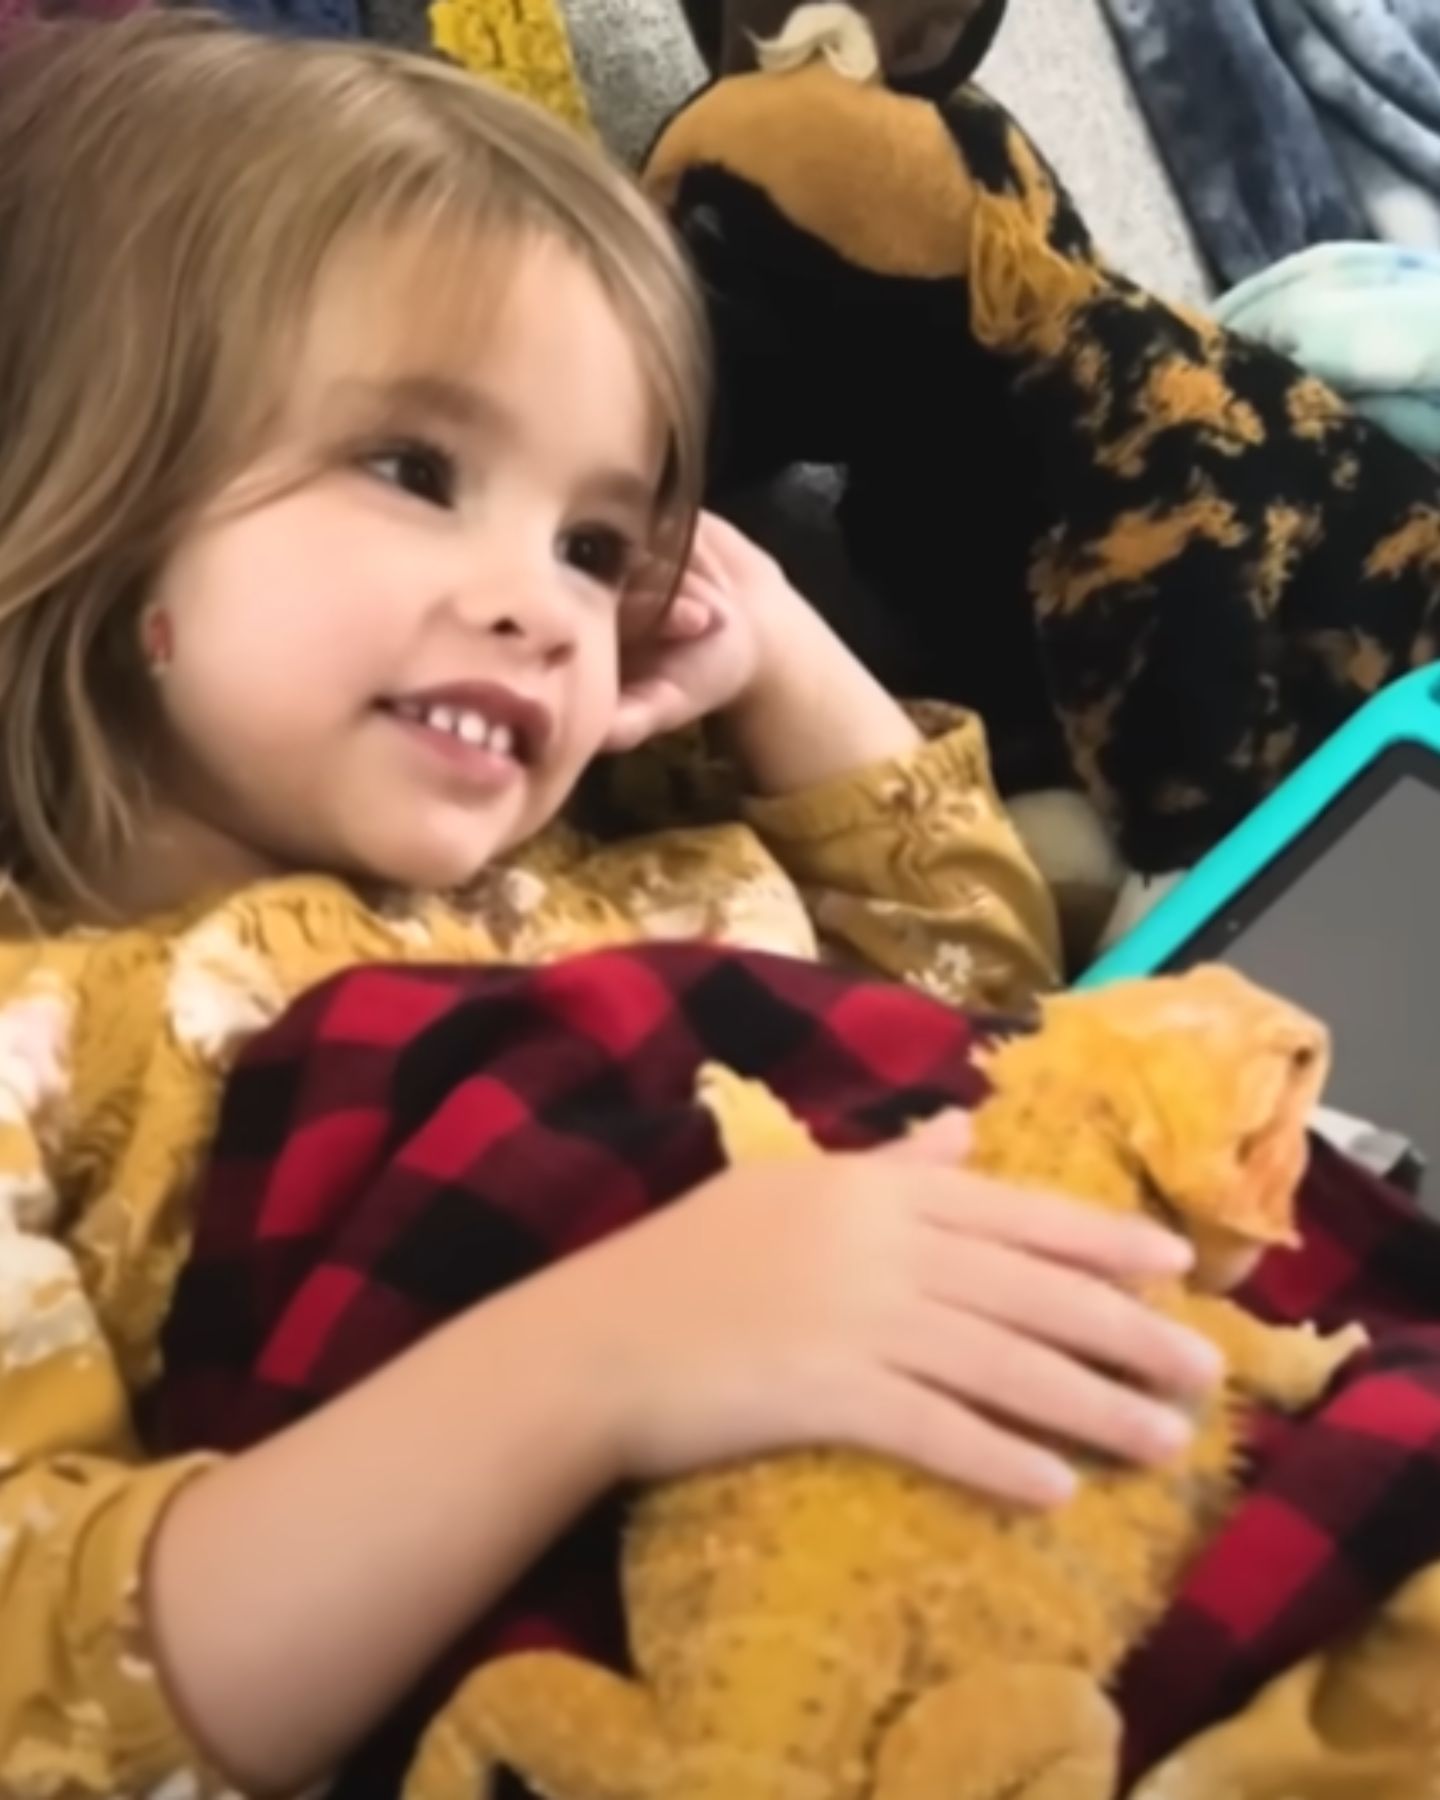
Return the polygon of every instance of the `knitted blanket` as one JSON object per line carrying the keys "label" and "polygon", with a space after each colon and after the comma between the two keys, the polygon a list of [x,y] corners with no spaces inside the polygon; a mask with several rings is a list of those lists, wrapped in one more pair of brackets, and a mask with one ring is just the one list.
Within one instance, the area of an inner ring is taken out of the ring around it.
{"label": "knitted blanket", "polygon": [[[602,953],[541,970],[361,969],[313,992],[246,1051],[229,1086],[210,1168],[197,1197],[195,1247],[168,1324],[153,1429],[162,1447],[244,1448],[327,1402],[448,1317],[660,1206],[715,1171],[721,1158],[712,1120],[692,1098],[696,1068],[710,1058],[764,1080],[833,1147],[870,1144],[944,1105],[974,1106],[984,1090],[972,1057],[983,1027],[916,993],[803,964],[687,946]],[[1251,1702],[1266,1683],[1366,1624],[1406,1583],[1440,1558],[1440,1235],[1398,1198],[1319,1147],[1304,1193],[1305,1248],[1270,1260],[1247,1298],[1277,1321],[1367,1322],[1377,1341],[1320,1412],[1303,1421],[1263,1421],[1248,1494],[1129,1673],[1123,1690],[1133,1774]],[[345,1797],[393,1795],[420,1727],[475,1659],[546,1644],[623,1665],[625,1644],[616,1585],[618,1508],[612,1500],[586,1519],[506,1597],[357,1761],[338,1790]],[[1440,1603],[1426,1650],[1431,1669],[1440,1650]]]}
{"label": "knitted blanket", "polygon": [[1104,0],[1105,8],[1196,234],[1225,284],[1237,282],[1286,256],[1323,241],[1380,237],[1424,247],[1440,247],[1440,11],[1431,0],[1209,0],[1203,5],[1174,5],[1165,0]]}
{"label": "knitted blanket", "polygon": [[[213,0],[218,9],[250,28],[312,36],[369,37],[413,50],[432,50],[541,104],[577,126],[588,127],[590,119],[559,0],[427,0],[358,0]],[[150,0],[0,0],[0,32],[27,16],[77,15],[104,18],[133,11]]]}

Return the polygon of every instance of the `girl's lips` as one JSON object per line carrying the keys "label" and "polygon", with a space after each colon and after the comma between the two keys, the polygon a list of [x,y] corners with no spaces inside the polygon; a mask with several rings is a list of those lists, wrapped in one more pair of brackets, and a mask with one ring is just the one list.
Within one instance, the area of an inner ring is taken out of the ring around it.
{"label": "girl's lips", "polygon": [[522,777],[522,767],[514,753],[492,747],[489,743],[478,744],[467,742],[450,730],[436,728],[423,720],[401,714],[387,706],[379,709],[386,720],[395,727],[420,751],[426,753],[470,787],[490,793],[504,793]]}
{"label": "girl's lips", "polygon": [[497,682],[448,683],[384,698],[380,707],[403,721],[427,727],[439,734],[450,733],[474,749],[485,745],[524,764],[540,760],[553,732],[553,719],[548,709],[533,699]]}

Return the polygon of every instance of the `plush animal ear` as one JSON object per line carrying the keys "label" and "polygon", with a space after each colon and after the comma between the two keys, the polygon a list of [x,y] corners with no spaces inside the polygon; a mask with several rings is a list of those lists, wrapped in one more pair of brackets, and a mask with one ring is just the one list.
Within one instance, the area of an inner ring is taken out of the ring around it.
{"label": "plush animal ear", "polygon": [[723,0],[682,0],[684,13],[697,47],[712,75],[720,71],[724,39],[726,7]]}
{"label": "plush animal ear", "polygon": [[928,0],[873,0],[861,9],[868,14],[877,37],[887,84],[897,90],[941,102],[972,77],[988,52],[1004,18],[1008,0]]}
{"label": "plush animal ear", "polygon": [[[867,20],[879,45],[886,84],[900,91],[942,101],[971,77],[987,53],[1005,15],[1008,0],[853,0],[854,9]],[[713,73],[740,74],[757,68],[756,44],[778,37],[804,0],[684,0],[685,10],[697,42]]]}
{"label": "plush animal ear", "polygon": [[681,0],[694,39],[713,76],[752,72],[757,66],[755,43],[777,35],[802,0]]}

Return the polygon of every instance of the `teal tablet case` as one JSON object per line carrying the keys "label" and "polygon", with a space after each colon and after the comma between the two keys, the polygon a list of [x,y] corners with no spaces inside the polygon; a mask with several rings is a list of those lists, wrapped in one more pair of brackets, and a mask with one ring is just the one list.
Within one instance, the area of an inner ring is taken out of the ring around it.
{"label": "teal tablet case", "polygon": [[1430,665],[1385,688],[1354,716],[1188,875],[1125,938],[1088,970],[1077,985],[1087,989],[1116,979],[1150,975],[1168,965],[1187,943],[1255,880],[1374,761],[1397,743],[1419,744],[1440,755],[1440,665]]}

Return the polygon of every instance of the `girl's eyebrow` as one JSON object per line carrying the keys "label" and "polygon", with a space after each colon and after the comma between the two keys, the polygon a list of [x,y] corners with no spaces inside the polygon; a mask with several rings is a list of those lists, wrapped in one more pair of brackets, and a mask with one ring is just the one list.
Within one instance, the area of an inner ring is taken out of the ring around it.
{"label": "girl's eyebrow", "polygon": [[466,430],[503,430],[510,424],[505,412],[473,386],[456,378],[427,374],[411,374],[387,380],[349,379],[338,381],[330,392],[339,411],[383,418],[406,413],[427,416]]}
{"label": "girl's eyebrow", "polygon": [[616,469],[601,472],[587,484],[586,491],[595,503],[610,505],[646,517],[655,509],[657,498],[655,482],[629,470]]}

